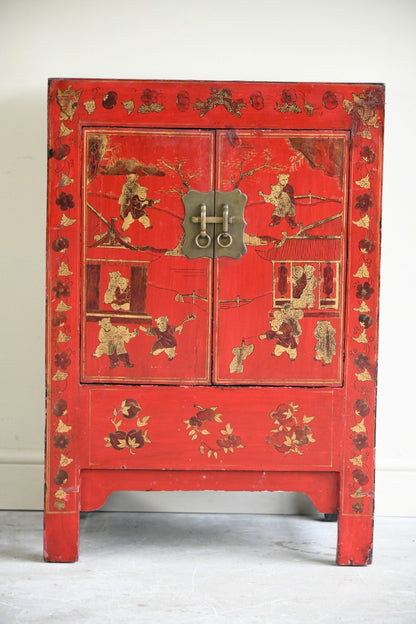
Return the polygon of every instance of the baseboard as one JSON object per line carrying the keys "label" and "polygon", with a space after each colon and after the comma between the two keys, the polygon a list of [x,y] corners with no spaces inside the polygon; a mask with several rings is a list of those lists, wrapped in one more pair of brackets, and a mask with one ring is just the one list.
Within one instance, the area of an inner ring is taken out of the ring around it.
{"label": "baseboard", "polygon": [[43,508],[44,482],[44,472],[43,465],[38,463],[0,463],[0,509],[17,510],[38,510]]}
{"label": "baseboard", "polygon": [[411,517],[416,517],[416,498],[414,494],[416,491],[416,467],[411,466],[403,468],[385,468],[381,467],[376,470],[375,511],[376,516]]}
{"label": "baseboard", "polygon": [[[257,493],[225,492],[117,492],[111,495],[102,509],[106,511],[123,511],[205,513],[251,513],[301,515],[314,514],[314,507],[305,495],[294,493],[277,493],[261,492]],[[31,510],[41,510],[43,506],[43,492],[44,472],[41,454],[37,450],[5,451],[0,449],[0,509]],[[396,468],[380,468],[376,470],[376,516],[416,516],[416,498],[408,493],[416,492],[416,467]]]}

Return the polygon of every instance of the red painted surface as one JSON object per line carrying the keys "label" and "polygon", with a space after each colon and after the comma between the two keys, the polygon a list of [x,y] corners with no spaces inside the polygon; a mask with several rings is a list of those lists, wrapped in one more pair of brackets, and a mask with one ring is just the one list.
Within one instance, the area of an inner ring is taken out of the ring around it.
{"label": "red painted surface", "polygon": [[[384,88],[380,85],[169,82],[56,79],[49,83],[49,115],[47,371],[48,392],[46,441],[45,558],[51,561],[76,560],[79,511],[98,508],[112,491],[123,489],[298,491],[307,493],[322,512],[339,514],[338,564],[360,565],[370,562],[374,490],[374,436],[378,319],[381,188]],[[247,196],[244,216],[246,253],[240,259],[208,257],[189,259],[182,254],[184,209],[183,196],[191,189],[202,192],[239,190]]]}

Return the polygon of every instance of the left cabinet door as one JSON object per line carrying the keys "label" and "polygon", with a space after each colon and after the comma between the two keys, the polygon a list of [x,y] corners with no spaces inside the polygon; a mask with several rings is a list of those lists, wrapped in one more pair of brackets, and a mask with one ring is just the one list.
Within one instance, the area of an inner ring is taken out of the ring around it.
{"label": "left cabinet door", "polygon": [[213,131],[114,128],[110,127],[84,127],[83,131],[82,180],[83,225],[82,232],[82,322],[81,381],[88,383],[175,383],[208,384],[211,378],[211,340],[212,259],[206,258],[189,260],[181,254],[184,211],[182,196],[192,188],[206,193],[214,189],[214,171],[215,135]]}

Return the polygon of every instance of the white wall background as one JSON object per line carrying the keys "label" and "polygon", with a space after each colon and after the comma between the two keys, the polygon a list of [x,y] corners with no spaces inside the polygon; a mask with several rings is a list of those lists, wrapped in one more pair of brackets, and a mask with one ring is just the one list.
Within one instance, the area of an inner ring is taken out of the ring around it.
{"label": "white wall background", "polygon": [[[378,408],[376,512],[381,515],[416,515],[416,485],[415,332],[412,325],[415,315],[416,194],[415,190],[416,0],[206,0],[0,0],[0,49],[1,53],[0,114],[1,305],[0,310],[0,508],[41,509],[43,492],[44,370],[44,305],[46,174],[46,93],[48,77],[185,79],[385,82],[387,90],[381,308],[381,331]],[[254,494],[118,494],[111,498],[106,508],[217,511],[253,511],[289,513],[311,509],[304,499],[290,495]]]}

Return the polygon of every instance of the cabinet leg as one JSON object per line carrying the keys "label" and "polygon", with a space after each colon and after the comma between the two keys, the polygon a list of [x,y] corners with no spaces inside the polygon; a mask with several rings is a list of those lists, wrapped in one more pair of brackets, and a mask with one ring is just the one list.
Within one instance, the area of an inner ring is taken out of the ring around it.
{"label": "cabinet leg", "polygon": [[337,562],[338,565],[362,566],[371,564],[372,558],[373,532],[373,516],[357,516],[344,515],[340,513],[338,517],[338,539]]}
{"label": "cabinet leg", "polygon": [[44,557],[45,561],[54,562],[73,562],[78,560],[79,540],[79,512],[69,512],[65,513],[53,512],[45,512],[44,517]]}

